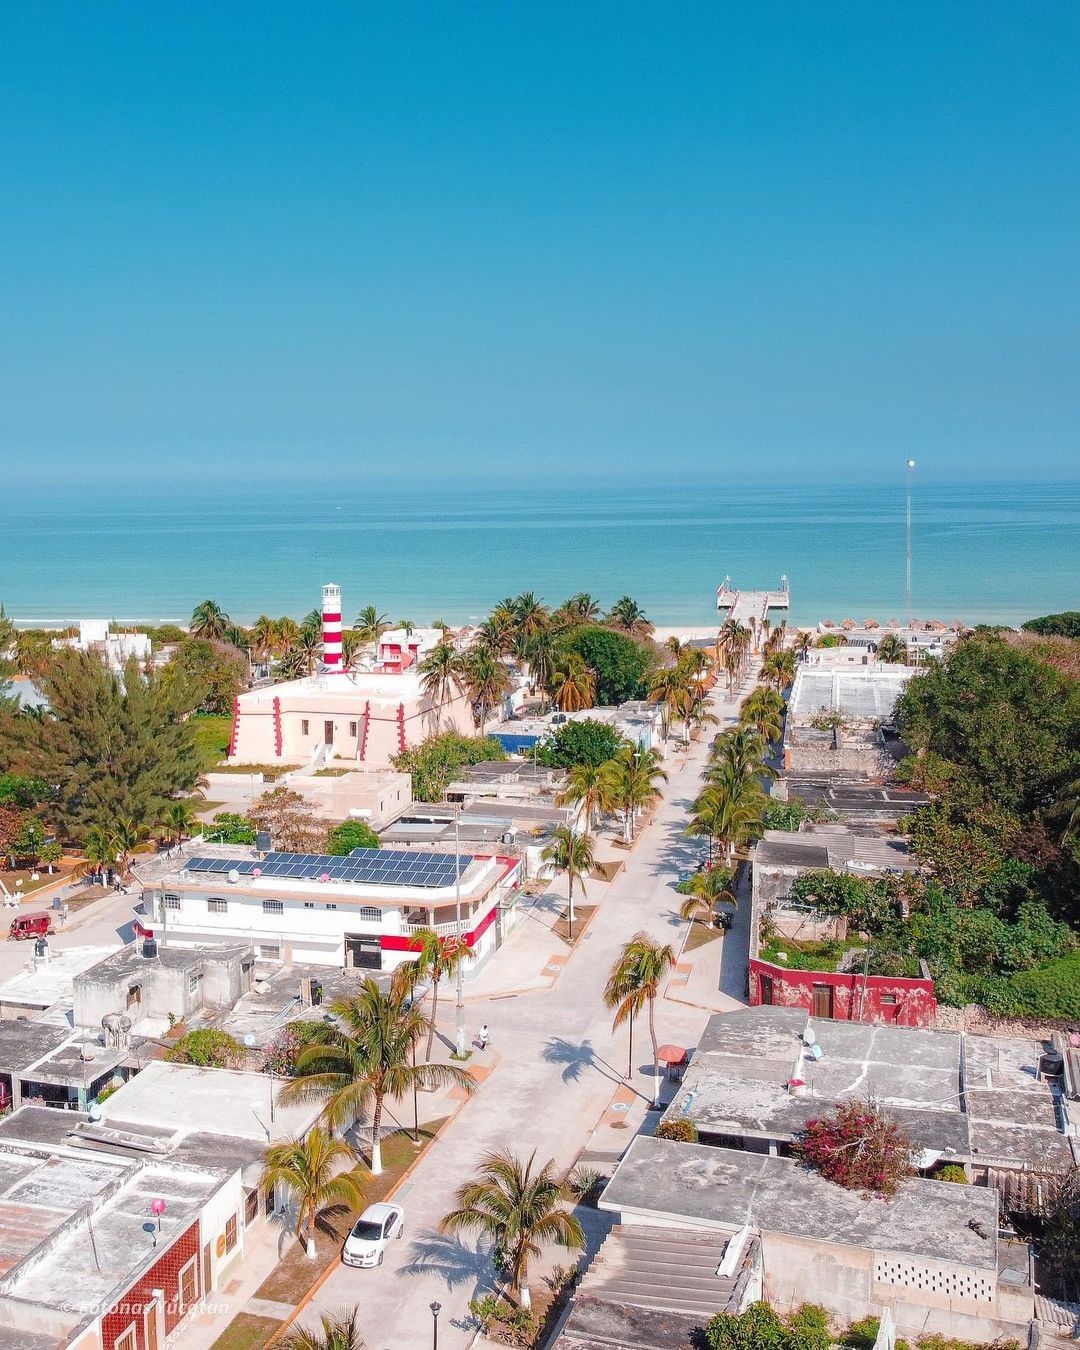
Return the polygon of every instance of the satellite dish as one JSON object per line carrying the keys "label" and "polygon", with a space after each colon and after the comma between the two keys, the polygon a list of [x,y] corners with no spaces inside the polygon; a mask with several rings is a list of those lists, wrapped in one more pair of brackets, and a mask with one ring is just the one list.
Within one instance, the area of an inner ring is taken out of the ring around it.
{"label": "satellite dish", "polygon": [[252,1033],[248,1033],[244,1035],[243,1040],[244,1045],[248,1048],[254,1048],[256,1044],[256,1039]]}
{"label": "satellite dish", "polygon": [[90,1120],[96,1123],[102,1119],[103,1113],[101,1105],[96,1100],[91,1102],[88,1109],[88,1113]]}
{"label": "satellite dish", "polygon": [[810,1046],[816,1042],[816,1034],[812,1026],[808,1023],[802,1035],[803,1045]]}
{"label": "satellite dish", "polygon": [[238,870],[234,868],[228,872],[228,881],[233,884],[239,883],[239,874]]}

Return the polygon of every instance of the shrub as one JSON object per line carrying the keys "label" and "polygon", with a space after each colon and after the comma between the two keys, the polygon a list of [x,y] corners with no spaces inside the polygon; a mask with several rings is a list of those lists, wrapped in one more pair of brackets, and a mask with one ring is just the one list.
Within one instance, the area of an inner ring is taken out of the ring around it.
{"label": "shrub", "polygon": [[711,1319],[706,1328],[705,1337],[708,1350],[787,1350],[787,1331],[777,1314],[766,1302],[756,1302],[741,1314],[718,1313]]}
{"label": "shrub", "polygon": [[662,1121],[656,1131],[656,1138],[692,1143],[698,1143],[699,1133],[696,1124],[686,1116],[680,1116]]}
{"label": "shrub", "polygon": [[329,830],[327,835],[326,850],[329,855],[345,856],[358,848],[370,848],[377,849],[381,846],[378,837],[370,827],[361,821],[348,820]]}
{"label": "shrub", "polygon": [[832,1343],[827,1311],[819,1305],[809,1304],[802,1304],[787,1320],[788,1333],[786,1350],[828,1350]]}
{"label": "shrub", "polygon": [[873,1100],[841,1102],[831,1115],[810,1121],[795,1145],[796,1156],[827,1179],[848,1189],[863,1190],[886,1196],[894,1195],[901,1181],[913,1171],[909,1137]]}
{"label": "shrub", "polygon": [[849,1325],[846,1331],[840,1339],[840,1344],[853,1350],[872,1350],[879,1332],[880,1322],[878,1318],[873,1316],[868,1316]]}
{"label": "shrub", "polygon": [[232,1067],[243,1061],[245,1054],[244,1047],[226,1032],[213,1028],[207,1028],[186,1033],[166,1055],[166,1059],[172,1062],[192,1064],[202,1067]]}
{"label": "shrub", "polygon": [[412,774],[414,797],[419,801],[436,802],[441,800],[446,787],[462,767],[491,760],[506,760],[507,754],[498,742],[488,737],[465,737],[453,731],[429,738],[417,746],[410,747],[392,759],[395,769]]}
{"label": "shrub", "polygon": [[578,1165],[567,1180],[567,1189],[572,1197],[582,1204],[595,1206],[605,1183],[605,1178],[598,1169],[587,1166]]}
{"label": "shrub", "polygon": [[248,817],[232,812],[218,812],[213,818],[213,828],[206,832],[222,843],[239,844],[254,844],[256,840],[256,829],[254,824]]}
{"label": "shrub", "polygon": [[958,1164],[947,1164],[934,1173],[933,1180],[958,1184],[968,1184],[968,1178],[963,1166]]}

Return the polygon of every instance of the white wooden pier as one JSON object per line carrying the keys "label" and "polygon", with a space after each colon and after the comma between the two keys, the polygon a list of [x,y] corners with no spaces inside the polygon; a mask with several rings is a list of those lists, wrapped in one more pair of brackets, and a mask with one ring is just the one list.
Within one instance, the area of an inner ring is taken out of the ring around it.
{"label": "white wooden pier", "polygon": [[717,610],[726,612],[724,617],[732,619],[748,627],[751,619],[759,626],[773,610],[787,610],[790,604],[788,578],[782,575],[779,588],[772,590],[746,590],[734,587],[730,577],[725,577],[717,591]]}

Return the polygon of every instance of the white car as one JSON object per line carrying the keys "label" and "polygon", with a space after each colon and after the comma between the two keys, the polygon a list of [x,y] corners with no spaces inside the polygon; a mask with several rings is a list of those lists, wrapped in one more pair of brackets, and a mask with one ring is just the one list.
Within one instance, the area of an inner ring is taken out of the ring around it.
{"label": "white car", "polygon": [[403,1236],[405,1212],[401,1206],[385,1203],[376,1203],[368,1207],[355,1223],[344,1244],[342,1259],[345,1264],[361,1267],[371,1267],[381,1264],[389,1241]]}

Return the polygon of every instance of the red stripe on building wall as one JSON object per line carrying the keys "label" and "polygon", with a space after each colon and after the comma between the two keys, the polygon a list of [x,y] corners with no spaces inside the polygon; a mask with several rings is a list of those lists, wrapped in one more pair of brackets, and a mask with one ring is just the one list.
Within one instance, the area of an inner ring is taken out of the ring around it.
{"label": "red stripe on building wall", "polygon": [[233,757],[236,752],[238,735],[239,709],[239,698],[234,696],[232,712],[232,719],[229,743],[228,748],[228,757]]}
{"label": "red stripe on building wall", "polygon": [[276,695],[273,700],[274,733],[275,741],[275,756],[281,757],[283,749],[283,742],[280,698]]}

